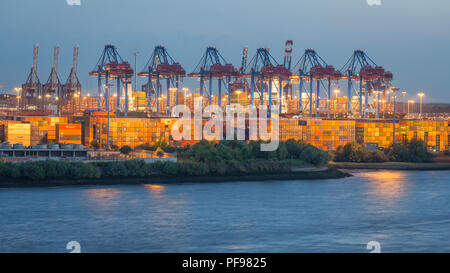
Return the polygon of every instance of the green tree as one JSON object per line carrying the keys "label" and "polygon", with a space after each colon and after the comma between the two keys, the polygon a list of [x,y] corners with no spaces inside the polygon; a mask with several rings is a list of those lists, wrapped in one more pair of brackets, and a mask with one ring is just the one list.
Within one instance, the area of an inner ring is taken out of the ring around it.
{"label": "green tree", "polygon": [[120,151],[121,154],[128,155],[132,152],[132,148],[130,146],[126,145],[122,147],[121,147],[119,151]]}

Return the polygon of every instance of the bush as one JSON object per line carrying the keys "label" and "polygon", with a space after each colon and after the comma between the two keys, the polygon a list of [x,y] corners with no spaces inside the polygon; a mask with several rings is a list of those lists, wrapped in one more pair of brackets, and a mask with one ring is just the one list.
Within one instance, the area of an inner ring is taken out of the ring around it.
{"label": "bush", "polygon": [[121,147],[119,151],[120,151],[121,154],[128,155],[132,152],[132,148],[130,146],[126,145],[122,147]]}
{"label": "bush", "polygon": [[373,163],[381,163],[386,162],[388,161],[388,157],[384,152],[377,150],[370,150],[366,152],[364,162]]}
{"label": "bush", "polygon": [[339,162],[347,162],[368,163],[380,163],[388,161],[388,156],[384,152],[377,150],[367,150],[363,145],[354,142],[348,143],[344,146],[339,146],[334,156],[334,161]]}
{"label": "bush", "polygon": [[428,152],[427,147],[424,141],[415,139],[412,139],[411,141],[404,143],[396,143],[391,146],[388,154],[391,161],[402,162],[413,162],[422,163],[431,162],[432,158],[432,153]]}
{"label": "bush", "polygon": [[26,162],[28,163],[24,163],[20,164],[22,177],[27,180],[31,180],[34,181],[38,180],[42,180],[47,177],[46,176],[44,168],[41,167],[41,165],[34,162]]}
{"label": "bush", "polygon": [[128,171],[124,163],[122,162],[111,162],[107,164],[107,165],[104,169],[102,176],[113,177],[125,177],[128,175]]}
{"label": "bush", "polygon": [[250,141],[248,144],[244,141],[222,141],[217,144],[202,141],[191,147],[178,151],[178,159],[185,161],[203,162],[207,163],[210,168],[214,169],[218,169],[217,164],[230,161],[245,162],[252,160],[261,159],[273,161],[281,161],[289,159],[300,160],[316,165],[322,166],[328,163],[330,158],[329,154],[314,147],[294,140],[290,140],[286,142],[280,142],[277,150],[269,152],[261,151],[261,147],[262,141]]}

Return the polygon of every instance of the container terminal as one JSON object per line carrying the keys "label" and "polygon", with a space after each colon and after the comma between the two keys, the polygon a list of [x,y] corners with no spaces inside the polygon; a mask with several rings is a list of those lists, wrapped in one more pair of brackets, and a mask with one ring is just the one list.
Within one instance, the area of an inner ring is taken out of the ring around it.
{"label": "container terminal", "polygon": [[[79,47],[73,48],[73,62],[67,81],[61,82],[58,73],[59,46],[54,47],[54,57],[49,77],[45,83],[41,82],[38,73],[39,46],[34,46],[32,67],[24,84],[20,87],[15,88],[16,94],[0,96],[0,136],[2,157],[13,157],[14,153],[7,150],[17,148],[27,154],[26,149],[45,150],[58,144],[70,150],[68,157],[79,155],[87,157],[83,151],[95,141],[101,149],[109,150],[111,146],[120,147],[127,145],[133,148],[145,144],[153,145],[162,141],[175,146],[183,146],[196,143],[200,140],[174,141],[171,135],[171,127],[178,118],[171,116],[171,109],[176,105],[185,105],[193,112],[196,99],[201,98],[206,109],[208,105],[255,107],[270,106],[278,108],[280,140],[285,141],[289,139],[301,140],[324,150],[334,151],[340,146],[350,142],[360,142],[373,149],[387,149],[394,141],[408,141],[414,138],[423,140],[430,150],[441,151],[449,148],[449,118],[445,116],[428,116],[422,110],[423,93],[418,94],[419,101],[406,100],[406,92],[392,85],[394,74],[376,63],[362,50],[355,50],[340,70],[329,64],[313,49],[306,49],[298,61],[292,62],[293,43],[290,39],[286,43],[283,62],[279,62],[271,55],[269,48],[258,48],[253,56],[249,59],[248,48],[243,49],[240,67],[227,62],[216,47],[207,47],[197,65],[189,74],[180,63],[175,61],[164,46],[156,46],[143,69],[139,72],[120,56],[116,47],[110,44],[106,45],[98,61],[88,74],[98,81],[97,94],[84,94],[78,76],[78,63]],[[182,85],[185,77],[196,79],[199,86],[192,90]],[[147,82],[140,87],[131,82],[139,76]],[[249,127],[247,123],[239,126]]]}

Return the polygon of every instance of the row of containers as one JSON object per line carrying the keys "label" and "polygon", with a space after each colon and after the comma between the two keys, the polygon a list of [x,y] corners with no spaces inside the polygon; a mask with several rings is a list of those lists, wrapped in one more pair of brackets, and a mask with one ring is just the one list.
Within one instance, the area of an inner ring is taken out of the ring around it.
{"label": "row of containers", "polygon": [[83,144],[82,129],[82,124],[68,124],[68,117],[17,117],[16,120],[7,120],[0,121],[0,140],[3,142],[8,142],[12,144],[17,144],[19,143],[26,147],[41,144]]}
{"label": "row of containers", "polygon": [[[351,142],[358,142],[373,148],[382,149],[389,148],[393,141],[393,122],[389,120],[360,120],[338,119],[307,119],[279,118],[279,141],[286,141],[290,139],[303,141],[323,150],[335,150],[339,147]],[[186,140],[179,142],[173,140],[171,131],[173,123],[178,120],[174,118],[118,118],[112,117],[110,121],[109,138],[111,145],[116,145],[120,147],[126,145],[133,147],[143,144],[148,144],[152,145],[162,141],[182,146],[189,144],[194,144],[200,140],[195,140],[195,122],[191,121],[191,140]],[[449,148],[449,123],[445,121],[429,121],[401,120],[396,122],[395,137],[398,142],[410,141],[414,138],[424,140],[430,150],[443,150]],[[95,140],[102,146],[106,145],[107,135],[107,117],[91,117],[86,121],[85,134],[85,144]],[[242,124],[232,123],[231,127],[245,129],[245,139],[250,140],[249,120]],[[222,131],[222,139],[226,139],[227,124],[224,120]],[[199,123],[204,127],[209,120],[202,119]],[[271,127],[269,122],[268,129]]]}
{"label": "row of containers", "polygon": [[[76,121],[69,122],[69,117],[16,117],[15,120],[0,121],[0,141],[15,144],[19,143],[25,146],[29,146],[41,144],[82,144],[89,147],[95,140],[102,149],[106,147],[108,136],[110,145],[121,147],[126,145],[134,147],[145,144],[153,145],[163,141],[169,143],[180,146],[199,142],[195,138],[195,122],[191,122],[191,140],[174,141],[171,130],[177,118],[161,117],[147,118],[117,117],[111,112],[109,119],[109,133],[107,112],[93,112]],[[339,147],[350,142],[358,142],[374,148],[383,149],[389,148],[392,143],[394,133],[392,120],[362,120],[340,119],[307,119],[279,118],[279,141],[285,141],[291,139],[304,141],[324,150],[335,150]],[[414,138],[424,140],[431,150],[443,150],[449,147],[449,123],[445,121],[407,120],[396,121],[395,136],[397,141],[408,141]],[[245,131],[245,139],[250,140],[249,120],[241,124],[233,123],[232,127],[239,127]],[[222,137],[225,138],[227,125],[226,120],[223,124]],[[205,126],[208,121],[204,119],[200,121],[201,127]]]}

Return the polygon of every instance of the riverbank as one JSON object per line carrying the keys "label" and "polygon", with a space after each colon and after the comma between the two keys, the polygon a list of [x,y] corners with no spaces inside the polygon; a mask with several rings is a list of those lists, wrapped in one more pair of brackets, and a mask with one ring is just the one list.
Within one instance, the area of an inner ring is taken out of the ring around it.
{"label": "riverbank", "polygon": [[329,168],[336,169],[362,169],[385,170],[403,170],[416,171],[439,170],[450,170],[450,163],[421,163],[399,162],[395,162],[373,163],[364,163],[342,162],[330,162],[328,165]]}
{"label": "riverbank", "polygon": [[18,180],[14,181],[0,181],[0,188],[44,187],[67,186],[91,186],[114,185],[130,185],[149,184],[192,183],[215,183],[217,182],[268,181],[313,180],[336,179],[350,177],[351,175],[337,169],[330,169],[326,168],[314,170],[302,171],[297,170],[287,173],[259,174],[237,175],[227,175],[213,176],[209,175],[203,176],[180,176],[158,175],[142,178],[125,178],[127,177],[117,178],[81,179],[75,180],[63,179],[53,180],[31,181]]}

